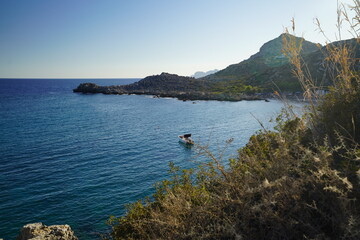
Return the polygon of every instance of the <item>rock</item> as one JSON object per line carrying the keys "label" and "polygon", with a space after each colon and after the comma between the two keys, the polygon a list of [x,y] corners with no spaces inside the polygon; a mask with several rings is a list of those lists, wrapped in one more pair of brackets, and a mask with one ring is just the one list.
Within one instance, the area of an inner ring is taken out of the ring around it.
{"label": "rock", "polygon": [[84,83],[80,84],[77,88],[72,91],[76,92],[81,92],[94,93],[98,93],[99,86],[93,83]]}
{"label": "rock", "polygon": [[74,234],[74,233],[69,225],[57,225],[47,226],[42,223],[31,223],[33,224],[28,224],[24,226],[21,230],[19,235],[16,240],[78,240],[78,239]]}

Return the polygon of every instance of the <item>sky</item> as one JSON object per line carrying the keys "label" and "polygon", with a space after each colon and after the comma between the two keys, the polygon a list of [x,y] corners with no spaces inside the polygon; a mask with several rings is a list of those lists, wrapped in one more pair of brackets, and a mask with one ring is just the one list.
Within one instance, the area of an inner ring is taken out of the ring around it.
{"label": "sky", "polygon": [[[310,41],[323,44],[326,40],[316,30],[314,18],[318,17],[330,39],[335,41],[337,0],[186,0],[0,0],[0,78],[140,78],[165,72],[188,76],[196,72],[223,68],[246,59],[257,52],[264,43],[279,36],[285,28],[291,26],[291,20],[294,16],[296,24],[296,34]],[[343,35],[344,39],[352,37],[349,35]],[[352,0],[343,0],[346,5]]]}

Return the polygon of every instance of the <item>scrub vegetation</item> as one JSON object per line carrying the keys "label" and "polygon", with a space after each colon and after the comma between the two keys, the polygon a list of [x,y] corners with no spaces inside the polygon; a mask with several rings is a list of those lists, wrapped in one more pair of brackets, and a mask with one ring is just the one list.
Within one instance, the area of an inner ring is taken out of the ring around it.
{"label": "scrub vegetation", "polygon": [[156,193],[150,198],[136,202],[129,206],[126,215],[121,217],[111,217],[108,222],[112,229],[108,239],[360,239],[360,148],[360,74],[356,69],[359,60],[353,57],[353,53],[359,39],[360,9],[360,0],[355,0],[353,6],[340,6],[338,13],[338,38],[344,25],[354,34],[355,40],[350,42],[344,41],[339,44],[328,44],[323,53],[326,59],[324,63],[331,74],[327,76],[332,83],[328,93],[324,96],[319,96],[319,86],[315,84],[300,55],[301,43],[290,35],[284,35],[284,53],[293,65],[293,73],[299,80],[309,104],[305,114],[299,117],[288,104],[277,118],[277,125],[274,130],[263,129],[252,136],[246,146],[238,150],[238,156],[225,165],[204,148],[209,157],[209,161],[200,165],[197,169],[181,169],[170,163],[170,178],[157,184]]}

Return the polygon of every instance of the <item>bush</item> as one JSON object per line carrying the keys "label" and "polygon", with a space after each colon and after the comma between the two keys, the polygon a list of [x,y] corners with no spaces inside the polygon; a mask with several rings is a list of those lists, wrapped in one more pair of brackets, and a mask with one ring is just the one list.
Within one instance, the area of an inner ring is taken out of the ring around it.
{"label": "bush", "polygon": [[172,176],[171,180],[165,180],[158,185],[152,201],[137,202],[130,206],[128,213],[125,217],[111,219],[110,223],[113,228],[112,235],[113,239],[269,239],[322,239],[326,238],[337,239],[341,238],[350,239],[360,237],[359,211],[355,197],[358,193],[358,189],[343,173],[332,166],[334,161],[333,148],[326,143],[321,145],[309,141],[310,134],[302,119],[285,120],[279,117],[278,131],[262,131],[252,137],[247,145],[239,151],[239,157],[230,161],[227,171],[214,159],[199,167],[197,171],[180,169],[172,165],[170,169]]}

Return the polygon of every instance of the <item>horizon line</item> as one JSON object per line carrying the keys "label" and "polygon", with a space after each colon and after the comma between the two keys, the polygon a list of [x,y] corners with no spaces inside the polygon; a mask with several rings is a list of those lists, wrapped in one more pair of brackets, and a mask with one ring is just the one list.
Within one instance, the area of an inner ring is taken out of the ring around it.
{"label": "horizon line", "polygon": [[10,78],[4,77],[0,77],[0,79],[55,79],[53,80],[60,79],[142,79],[142,77],[127,77],[129,78],[124,77],[116,78],[117,77],[111,78],[96,78],[92,77],[88,78],[84,77],[76,77],[72,78],[72,77],[59,78],[55,78],[51,77],[52,78],[42,77],[30,77],[26,78],[20,77],[21,78],[11,77]]}

